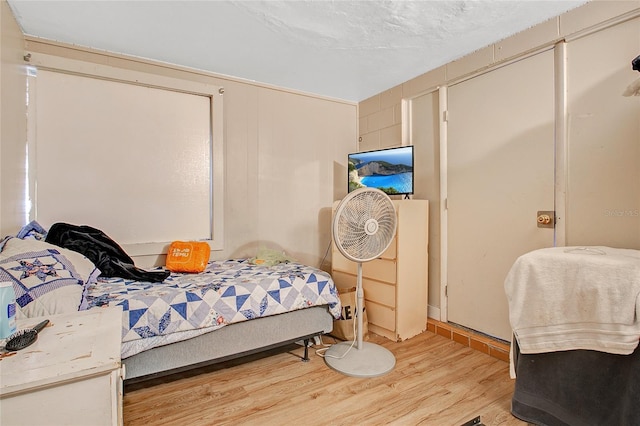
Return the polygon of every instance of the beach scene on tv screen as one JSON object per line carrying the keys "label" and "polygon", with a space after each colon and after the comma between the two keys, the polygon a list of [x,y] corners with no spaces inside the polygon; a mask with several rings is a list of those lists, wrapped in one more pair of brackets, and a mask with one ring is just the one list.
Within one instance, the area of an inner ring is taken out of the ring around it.
{"label": "beach scene on tv screen", "polygon": [[406,194],[412,192],[413,164],[412,150],[409,147],[404,149],[393,149],[360,153],[350,154],[348,159],[349,177],[349,192],[362,187],[372,187],[380,189],[388,194]]}

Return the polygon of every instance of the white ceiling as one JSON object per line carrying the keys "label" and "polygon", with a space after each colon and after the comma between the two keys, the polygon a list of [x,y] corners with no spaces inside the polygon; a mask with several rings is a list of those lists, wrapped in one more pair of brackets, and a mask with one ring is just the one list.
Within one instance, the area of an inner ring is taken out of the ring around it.
{"label": "white ceiling", "polygon": [[329,1],[314,0],[282,1],[91,0],[76,1],[46,0],[7,0],[24,34],[159,61],[343,100],[358,102],[465,55],[583,4],[584,0],[515,0]]}

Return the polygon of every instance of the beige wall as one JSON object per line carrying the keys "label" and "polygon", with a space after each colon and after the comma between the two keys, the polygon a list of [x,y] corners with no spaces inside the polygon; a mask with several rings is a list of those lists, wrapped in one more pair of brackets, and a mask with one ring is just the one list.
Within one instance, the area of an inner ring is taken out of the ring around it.
{"label": "beige wall", "polygon": [[[25,42],[6,2],[2,0],[0,12],[2,20],[1,49],[0,160],[0,230],[2,235],[16,231],[24,222],[24,152],[26,137],[26,122],[24,114],[25,68],[22,59],[25,49],[141,71],[221,85],[225,88],[226,195],[225,250],[214,255],[219,258],[251,254],[260,243],[281,247],[304,262],[319,264],[330,241],[330,205],[346,194],[346,156],[348,152],[396,146],[409,139],[403,119],[403,102],[434,90],[437,101],[437,88],[542,46],[548,46],[563,38],[640,8],[640,1],[596,1],[394,87],[355,105],[192,71],[31,39]],[[430,230],[439,229],[439,204],[432,187],[439,172],[434,162],[416,184],[416,198],[431,198]],[[429,303],[438,308],[440,299],[439,266],[439,233],[431,232],[430,276]],[[438,144],[432,144],[419,150],[438,156]],[[314,178],[305,183],[304,178],[313,174]]]}
{"label": "beige wall", "polygon": [[[416,158],[416,168],[425,167],[429,172],[421,175],[415,184],[415,198],[425,198],[430,200],[430,231],[440,229],[440,193],[433,190],[433,182],[439,182],[440,167],[433,167],[433,158],[439,158],[438,144],[430,137],[423,140],[410,140],[409,106],[413,99],[424,103],[426,94],[432,98],[425,101],[438,103],[438,88],[459,81],[488,69],[505,64],[533,51],[551,46],[564,39],[577,38],[608,24],[609,20],[624,20],[640,14],[640,1],[620,1],[594,0],[583,6],[452,62],[385,91],[361,102],[359,106],[359,150],[363,151],[401,145],[406,142],[422,146],[415,149],[430,153],[430,159]],[[440,234],[432,232],[430,236],[429,295],[430,315],[438,318],[441,301]],[[579,244],[593,243],[593,239],[583,238],[572,240]],[[435,115],[426,119],[438,123],[437,107]],[[571,241],[570,235],[561,235],[561,241]],[[630,70],[630,63],[634,56],[630,56],[627,61]],[[640,245],[640,235],[633,238]],[[630,207],[624,203],[625,209],[635,211]],[[588,226],[581,226],[581,230],[588,229]],[[430,133],[426,129],[422,134]]]}
{"label": "beige wall", "polygon": [[24,38],[18,26],[6,1],[1,1],[0,6],[0,58],[1,62],[0,69],[0,228],[3,237],[6,229],[15,229],[21,225],[25,216],[24,203],[20,202],[24,188],[24,180],[26,176],[24,151],[26,144],[26,110],[24,101],[26,90],[26,71],[23,60],[24,50]]}
{"label": "beige wall", "polygon": [[[284,251],[303,263],[319,266],[330,244],[330,211],[332,203],[346,194],[346,154],[355,150],[357,141],[357,104],[249,83],[231,78],[174,67],[27,37],[20,49],[20,60],[26,51],[159,75],[222,86],[224,90],[225,196],[224,250],[212,252],[212,257],[218,259],[251,256],[263,245]],[[3,211],[2,234],[15,233],[24,222],[19,219],[5,220],[5,205],[24,205],[24,194],[5,191],[5,186],[24,186],[24,174],[9,177],[13,182],[6,182],[5,164],[15,169],[17,164],[24,164],[25,130],[21,129],[8,138],[2,137],[3,183],[2,201]],[[3,130],[5,123],[5,110],[16,117],[24,113],[24,88],[17,88],[18,95],[5,102],[4,76],[9,65],[2,61],[3,84]],[[160,262],[164,259],[151,256],[135,258],[136,263],[143,267]],[[330,266],[326,260],[321,268],[329,270]],[[14,62],[24,68],[22,61]],[[10,146],[13,152],[5,155]],[[3,12],[8,9],[3,1]]]}

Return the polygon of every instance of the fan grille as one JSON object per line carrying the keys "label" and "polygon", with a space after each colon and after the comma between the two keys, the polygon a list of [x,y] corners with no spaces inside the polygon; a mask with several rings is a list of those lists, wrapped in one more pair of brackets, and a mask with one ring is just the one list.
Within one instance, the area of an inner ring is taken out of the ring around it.
{"label": "fan grille", "polygon": [[333,231],[334,242],[342,254],[350,260],[358,262],[363,262],[375,259],[385,251],[393,239],[396,229],[396,214],[394,206],[387,194],[377,189],[371,188],[363,188],[352,192],[339,204],[334,218]]}

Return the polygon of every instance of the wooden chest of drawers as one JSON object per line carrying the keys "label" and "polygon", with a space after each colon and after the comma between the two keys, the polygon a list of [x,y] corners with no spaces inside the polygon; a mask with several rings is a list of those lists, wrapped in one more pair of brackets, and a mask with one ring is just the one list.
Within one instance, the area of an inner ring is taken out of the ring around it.
{"label": "wooden chest of drawers", "polygon": [[[363,284],[369,331],[396,341],[405,340],[426,330],[428,297],[428,200],[393,200],[398,218],[396,236],[388,248],[379,258],[363,263]],[[332,275],[338,289],[347,289],[356,286],[357,276],[357,264],[345,258],[334,244],[332,248]],[[334,203],[334,211],[338,204]]]}

